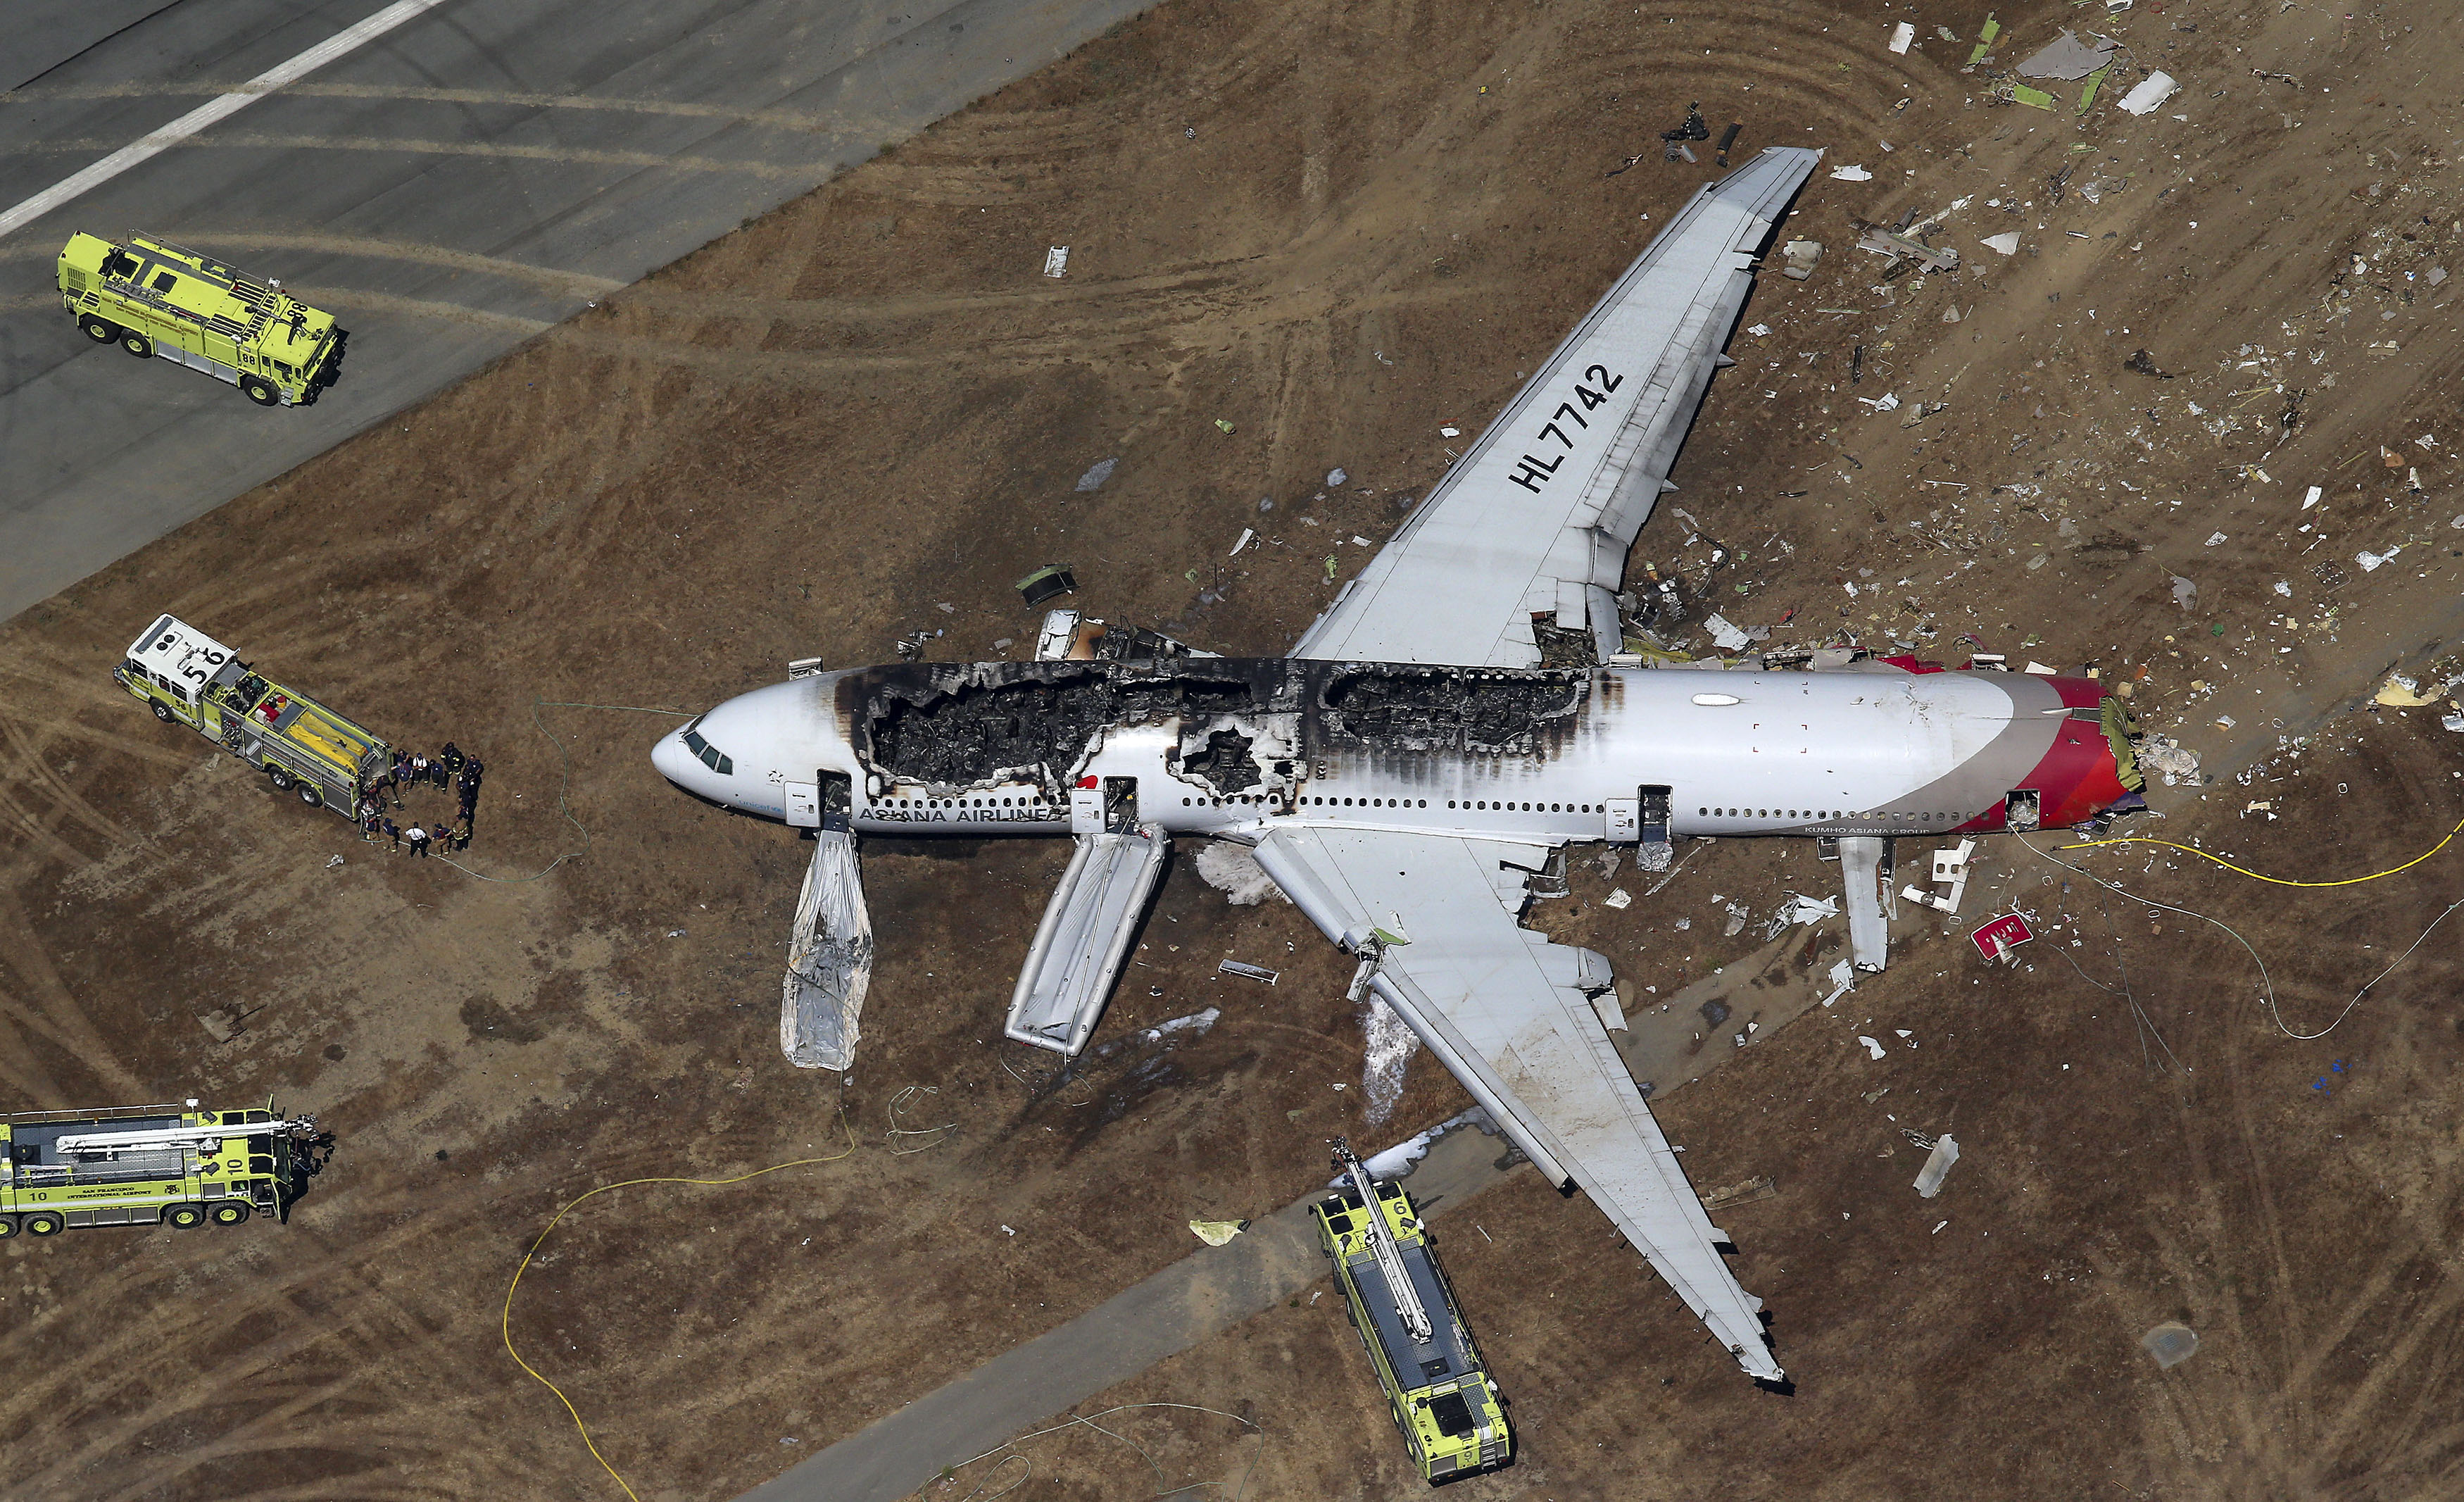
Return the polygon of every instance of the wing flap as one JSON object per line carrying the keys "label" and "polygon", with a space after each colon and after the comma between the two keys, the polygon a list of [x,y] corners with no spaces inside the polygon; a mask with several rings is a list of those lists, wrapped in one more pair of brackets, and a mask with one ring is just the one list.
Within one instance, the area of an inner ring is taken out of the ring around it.
{"label": "wing flap", "polygon": [[1258,846],[1257,860],[1321,930],[1335,939],[1398,924],[1411,942],[1387,947],[1373,984],[1552,1181],[1578,1183],[1751,1375],[1773,1381],[1783,1377],[1764,1340],[1759,1300],[1743,1291],[1718,1249],[1728,1238],[1711,1224],[1590,1003],[1589,995],[1611,982],[1608,961],[1592,951],[1558,944],[1519,925],[1529,877],[1549,854],[1546,846],[1454,836],[1287,826],[1271,831]]}

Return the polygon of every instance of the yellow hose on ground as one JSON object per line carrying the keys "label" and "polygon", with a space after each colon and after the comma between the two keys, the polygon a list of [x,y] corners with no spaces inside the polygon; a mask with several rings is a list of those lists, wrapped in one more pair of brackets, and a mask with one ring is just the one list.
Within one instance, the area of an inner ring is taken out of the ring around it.
{"label": "yellow hose on ground", "polygon": [[2464,830],[2464,821],[2460,821],[2437,845],[2414,859],[2397,867],[2365,875],[2329,881],[2299,881],[2264,875],[2195,848],[2162,839],[2136,837],[2080,842],[2060,847],[2063,850],[2135,844],[2151,844],[2178,850],[2210,861],[2242,875],[2267,883],[2298,888],[2333,888],[2368,882],[2400,873],[2421,864],[2440,852]]}
{"label": "yellow hose on ground", "polygon": [[521,1278],[542,1244],[565,1216],[588,1199],[620,1188],[648,1184],[671,1183],[703,1186],[729,1186],[793,1167],[836,1161],[853,1153],[856,1145],[843,1110],[839,1118],[849,1138],[847,1150],[825,1157],[785,1161],[731,1178],[712,1180],[672,1177],[649,1177],[606,1184],[591,1190],[566,1204],[533,1241],[508,1288],[499,1327],[506,1349],[522,1370],[547,1387],[568,1410],[588,1449],[632,1502],[640,1499],[622,1476],[598,1449],[576,1407],[561,1389],[520,1357],[510,1337],[510,1310]]}

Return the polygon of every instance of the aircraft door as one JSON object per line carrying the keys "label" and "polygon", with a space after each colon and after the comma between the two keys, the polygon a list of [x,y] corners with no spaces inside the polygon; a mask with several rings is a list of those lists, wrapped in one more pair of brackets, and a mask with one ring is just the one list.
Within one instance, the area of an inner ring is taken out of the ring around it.
{"label": "aircraft door", "polygon": [[1089,776],[1081,779],[1077,786],[1071,789],[1069,804],[1071,831],[1073,835],[1091,835],[1105,832],[1104,813],[1105,794],[1099,779]]}
{"label": "aircraft door", "polygon": [[1105,832],[1120,834],[1133,832],[1138,827],[1137,779],[1133,777],[1108,777],[1103,779],[1103,797],[1102,819]]}
{"label": "aircraft door", "polygon": [[791,781],[782,784],[784,821],[791,827],[802,828],[816,828],[820,827],[819,791],[818,783],[800,783]]}

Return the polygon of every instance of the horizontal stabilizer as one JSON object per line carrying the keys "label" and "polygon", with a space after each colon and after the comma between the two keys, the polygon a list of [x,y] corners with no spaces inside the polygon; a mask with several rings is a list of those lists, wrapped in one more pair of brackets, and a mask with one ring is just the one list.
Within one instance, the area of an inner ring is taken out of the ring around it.
{"label": "horizontal stabilizer", "polygon": [[1127,832],[1079,835],[1075,852],[1045,913],[1014,992],[1004,1033],[1011,1039],[1074,1056],[1083,1049],[1105,1005],[1148,901],[1160,880],[1169,841],[1155,828],[1144,828]]}

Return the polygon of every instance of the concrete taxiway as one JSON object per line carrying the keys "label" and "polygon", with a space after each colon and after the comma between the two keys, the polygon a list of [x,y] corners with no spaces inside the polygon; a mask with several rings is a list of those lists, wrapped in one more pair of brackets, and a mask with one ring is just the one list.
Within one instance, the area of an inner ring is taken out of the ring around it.
{"label": "concrete taxiway", "polygon": [[[1145,0],[700,0],[684,6],[657,0],[443,0],[0,236],[0,618],[5,618],[451,383],[554,323],[1139,11]],[[42,3],[0,55],[0,214],[391,8],[380,0]],[[53,256],[76,229],[116,237],[143,229],[236,263],[337,314],[353,336],[341,381],[312,408],[261,410],[217,381],[85,342],[55,300]]]}

